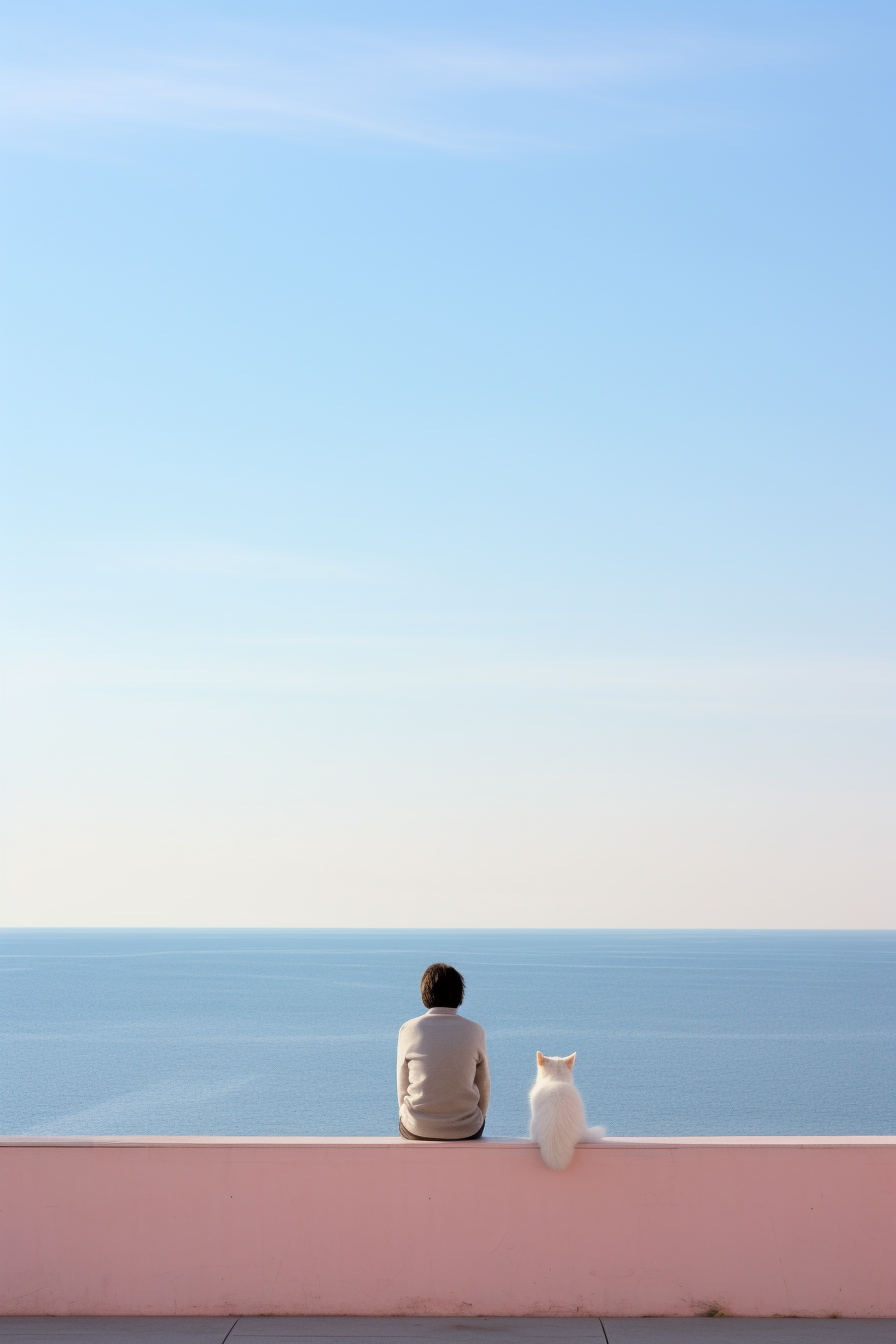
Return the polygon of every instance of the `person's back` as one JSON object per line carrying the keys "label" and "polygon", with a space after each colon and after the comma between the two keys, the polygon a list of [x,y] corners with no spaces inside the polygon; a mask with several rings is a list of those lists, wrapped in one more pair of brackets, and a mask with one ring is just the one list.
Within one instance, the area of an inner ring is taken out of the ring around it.
{"label": "person's back", "polygon": [[459,1140],[477,1138],[483,1131],[489,1098],[490,1085],[484,1028],[456,1013],[463,996],[463,977],[453,968],[438,963],[425,971],[420,990],[427,1012],[403,1024],[399,1032],[397,1072],[400,1132],[407,1138],[429,1140]]}

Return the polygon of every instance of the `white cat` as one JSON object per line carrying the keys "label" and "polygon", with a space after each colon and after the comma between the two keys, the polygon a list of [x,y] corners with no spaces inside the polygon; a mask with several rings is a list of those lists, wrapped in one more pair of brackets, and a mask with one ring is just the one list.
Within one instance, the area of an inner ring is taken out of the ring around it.
{"label": "white cat", "polygon": [[587,1127],[583,1100],[572,1079],[572,1074],[576,1053],[566,1057],[546,1057],[537,1051],[537,1077],[529,1095],[531,1111],[530,1137],[538,1143],[545,1163],[554,1170],[563,1170],[571,1163],[576,1143],[599,1141],[606,1133],[602,1127]]}

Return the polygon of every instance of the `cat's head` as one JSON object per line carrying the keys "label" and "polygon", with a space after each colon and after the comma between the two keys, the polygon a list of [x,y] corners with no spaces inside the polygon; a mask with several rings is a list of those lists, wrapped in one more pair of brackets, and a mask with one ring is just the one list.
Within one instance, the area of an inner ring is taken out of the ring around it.
{"label": "cat's head", "polygon": [[568,1074],[572,1072],[576,1056],[576,1051],[566,1057],[547,1057],[537,1050],[536,1057],[539,1077],[551,1077],[568,1081]]}

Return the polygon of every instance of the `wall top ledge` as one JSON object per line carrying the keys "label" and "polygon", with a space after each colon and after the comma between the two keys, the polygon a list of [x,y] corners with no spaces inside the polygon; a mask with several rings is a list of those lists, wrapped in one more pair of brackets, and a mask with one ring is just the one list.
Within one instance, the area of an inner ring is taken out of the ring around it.
{"label": "wall top ledge", "polygon": [[[388,1147],[422,1151],[459,1148],[469,1152],[514,1148],[535,1148],[535,1144],[527,1139],[503,1139],[485,1138],[472,1145],[468,1142],[420,1144],[399,1137],[235,1136],[38,1136],[0,1136],[0,1147],[138,1147],[142,1148],[203,1147],[329,1147],[372,1148]],[[606,1149],[763,1147],[798,1148],[873,1147],[896,1145],[896,1135],[858,1136],[784,1136],[611,1137],[597,1143],[580,1145],[583,1150],[597,1153]]]}

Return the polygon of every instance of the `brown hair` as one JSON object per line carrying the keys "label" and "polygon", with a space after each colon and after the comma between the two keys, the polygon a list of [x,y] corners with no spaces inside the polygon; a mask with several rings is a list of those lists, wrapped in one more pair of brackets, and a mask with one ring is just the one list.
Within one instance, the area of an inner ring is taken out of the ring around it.
{"label": "brown hair", "polygon": [[457,1008],[463,1001],[465,986],[463,976],[453,967],[444,963],[434,963],[427,968],[422,977],[420,987],[422,1000],[426,1008],[444,1007]]}

